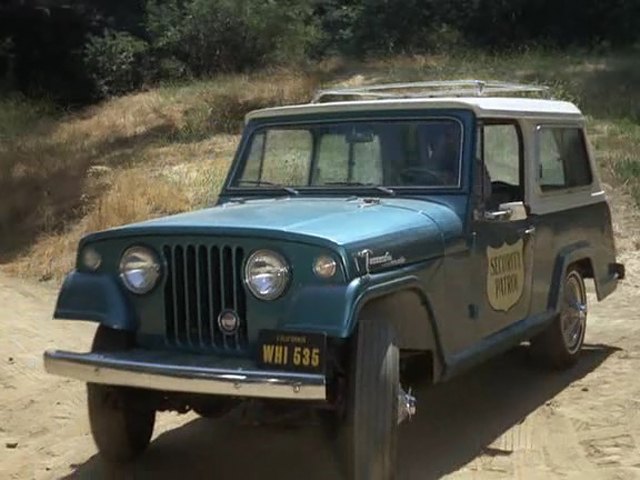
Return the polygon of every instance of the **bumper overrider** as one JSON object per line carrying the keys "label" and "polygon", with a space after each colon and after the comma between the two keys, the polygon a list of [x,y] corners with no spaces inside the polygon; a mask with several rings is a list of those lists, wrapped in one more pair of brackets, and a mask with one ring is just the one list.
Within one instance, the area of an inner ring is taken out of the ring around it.
{"label": "bumper overrider", "polygon": [[224,368],[212,362],[203,365],[201,356],[198,361],[190,356],[166,354],[135,349],[126,351],[91,353],[78,353],[56,350],[47,350],[44,354],[44,367],[48,373],[92,383],[148,389],[161,391],[221,395],[226,396],[317,401],[326,400],[326,380],[324,374],[263,370],[252,368],[250,364],[245,367],[230,366]]}

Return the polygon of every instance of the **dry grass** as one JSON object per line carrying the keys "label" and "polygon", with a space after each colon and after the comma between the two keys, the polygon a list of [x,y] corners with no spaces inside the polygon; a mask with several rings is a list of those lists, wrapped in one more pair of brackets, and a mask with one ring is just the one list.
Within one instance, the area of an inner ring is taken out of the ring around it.
{"label": "dry grass", "polygon": [[234,152],[244,116],[251,109],[307,101],[320,85],[356,85],[365,83],[450,78],[503,78],[552,84],[556,95],[576,101],[592,118],[590,125],[606,181],[614,186],[622,185],[640,201],[640,174],[636,156],[640,143],[640,67],[634,54],[598,56],[535,53],[499,57],[465,51],[455,56],[407,56],[348,63],[335,59],[321,63],[311,72],[271,71],[253,75],[230,75],[191,83],[170,85],[116,99],[70,114],[61,114],[45,103],[32,104],[20,99],[0,99],[0,261],[17,274],[59,279],[72,265],[77,242],[85,233],[150,217],[199,207],[214,202]]}
{"label": "dry grass", "polygon": [[640,205],[640,160],[637,155],[640,150],[640,125],[627,121],[610,121],[602,120],[592,122],[590,133],[590,139],[597,153],[599,161],[605,180],[627,188],[636,202]]}
{"label": "dry grass", "polygon": [[151,217],[184,211],[191,206],[188,197],[181,190],[179,185],[167,179],[149,173],[146,169],[136,168],[115,173],[106,171],[99,172],[101,176],[111,177],[103,180],[111,186],[95,203],[84,218],[66,231],[42,236],[31,250],[10,266],[9,270],[20,275],[35,276],[45,280],[59,276],[73,267],[76,247],[81,237],[89,232],[97,231],[128,223],[140,221]]}
{"label": "dry grass", "polygon": [[[168,86],[115,99],[79,112],[65,115],[54,115],[42,105],[12,100],[0,101],[0,129],[0,263],[15,263],[11,269],[46,278],[52,275],[57,279],[66,271],[69,263],[65,260],[43,268],[43,261],[53,251],[73,251],[77,240],[82,234],[154,215],[200,207],[215,200],[236,146],[244,115],[248,110],[269,105],[306,101],[317,82],[313,74],[272,72],[253,76],[230,76],[189,84]],[[148,184],[149,175],[172,188],[158,188],[154,197],[149,196],[158,183]]]}

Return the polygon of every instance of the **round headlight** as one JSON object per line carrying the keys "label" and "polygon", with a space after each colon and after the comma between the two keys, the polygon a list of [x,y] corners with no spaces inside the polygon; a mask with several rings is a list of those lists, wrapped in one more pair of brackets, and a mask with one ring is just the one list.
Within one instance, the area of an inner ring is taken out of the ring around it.
{"label": "round headlight", "polygon": [[81,262],[84,267],[92,271],[96,271],[100,266],[102,262],[102,257],[94,248],[90,247],[86,247],[82,252],[81,257]]}
{"label": "round headlight", "polygon": [[283,294],[289,282],[289,267],[282,256],[272,251],[266,250],[260,250],[253,253],[248,259],[245,266],[245,282],[252,294],[257,298],[263,300],[274,300]]}
{"label": "round headlight", "polygon": [[334,276],[337,270],[337,265],[336,261],[332,258],[328,256],[323,255],[316,259],[313,265],[313,270],[316,275],[321,278],[330,278]]}
{"label": "round headlight", "polygon": [[157,283],[160,277],[160,265],[154,252],[147,248],[139,246],[135,246],[126,250],[122,256],[120,263],[120,275],[125,286],[134,293],[139,294],[144,294],[149,292]]}

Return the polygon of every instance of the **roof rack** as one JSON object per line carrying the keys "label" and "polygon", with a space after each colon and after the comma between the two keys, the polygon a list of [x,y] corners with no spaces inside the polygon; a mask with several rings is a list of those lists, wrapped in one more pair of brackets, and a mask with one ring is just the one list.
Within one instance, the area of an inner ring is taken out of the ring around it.
{"label": "roof rack", "polygon": [[503,95],[527,95],[537,94],[550,99],[550,91],[548,87],[538,85],[476,80],[454,80],[450,81],[434,81],[380,84],[348,88],[329,89],[318,91],[310,103],[321,103],[328,100],[342,97],[362,99],[425,98],[450,97],[475,97],[490,96],[498,94]]}

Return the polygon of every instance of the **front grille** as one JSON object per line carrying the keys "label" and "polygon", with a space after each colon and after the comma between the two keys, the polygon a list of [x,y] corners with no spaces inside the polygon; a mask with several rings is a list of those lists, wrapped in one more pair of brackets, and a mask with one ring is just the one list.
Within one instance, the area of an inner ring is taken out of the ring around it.
{"label": "front grille", "polygon": [[[227,245],[219,246],[186,244],[188,245],[164,245],[163,252],[168,270],[164,294],[165,316],[165,334],[167,343],[176,347],[235,350],[243,350],[247,345],[246,300],[242,279],[242,268],[244,253],[241,248]],[[223,334],[218,324],[218,316],[225,310],[234,310],[240,319],[240,326],[234,335]]]}

